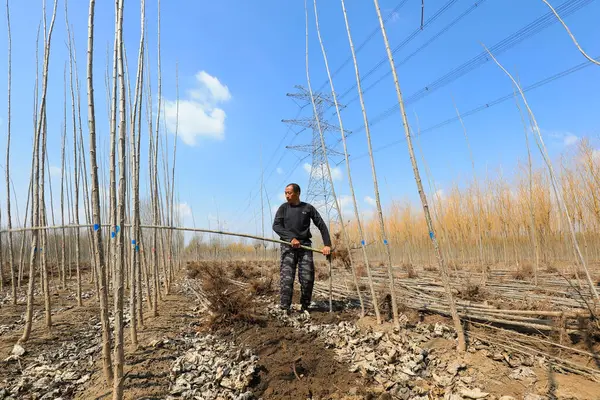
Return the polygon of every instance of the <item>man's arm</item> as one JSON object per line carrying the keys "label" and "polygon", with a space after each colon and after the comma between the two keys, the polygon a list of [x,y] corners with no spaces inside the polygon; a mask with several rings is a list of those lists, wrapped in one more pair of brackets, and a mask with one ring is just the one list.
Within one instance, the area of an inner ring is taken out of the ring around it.
{"label": "man's arm", "polygon": [[329,231],[326,224],[315,207],[311,205],[311,218],[316,227],[318,228],[321,234],[324,245],[331,248],[331,241]]}
{"label": "man's arm", "polygon": [[283,210],[284,206],[282,205],[278,209],[274,218],[273,226],[272,227],[275,232],[280,236],[281,240],[290,242],[293,238],[292,233],[284,227],[284,215]]}

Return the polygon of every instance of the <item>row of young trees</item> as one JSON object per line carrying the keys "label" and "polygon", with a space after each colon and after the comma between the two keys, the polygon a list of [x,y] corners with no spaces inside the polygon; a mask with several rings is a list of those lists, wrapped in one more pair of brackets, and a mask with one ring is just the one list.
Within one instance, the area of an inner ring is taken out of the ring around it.
{"label": "row of young trees", "polygon": [[[143,326],[146,313],[157,317],[160,301],[170,292],[183,248],[183,234],[159,226],[174,226],[180,222],[175,201],[176,146],[178,123],[175,124],[175,139],[170,146],[162,115],[160,40],[160,0],[157,0],[158,22],[155,68],[149,55],[145,0],[139,3],[140,29],[136,74],[129,73],[124,41],[124,0],[115,0],[114,45],[112,55],[112,71],[105,70],[107,108],[109,119],[109,164],[105,166],[96,122],[98,117],[95,87],[95,0],[89,0],[86,70],[86,86],[80,84],[74,37],[68,18],[68,1],[63,1],[69,59],[64,64],[64,111],[62,129],[48,125],[49,71],[57,68],[50,60],[59,2],[54,0],[50,18],[47,17],[46,2],[42,1],[43,17],[39,33],[42,37],[41,76],[36,76],[34,98],[34,125],[30,182],[24,217],[12,214],[11,188],[11,46],[10,1],[6,0],[8,39],[8,103],[6,157],[7,221],[0,237],[0,291],[8,289],[12,303],[17,305],[21,287],[27,282],[25,327],[19,342],[24,345],[31,336],[36,295],[44,298],[45,328],[52,330],[52,295],[75,290],[77,305],[83,306],[84,271],[89,271],[88,275],[97,296],[91,300],[99,303],[102,332],[102,356],[105,379],[113,384],[113,399],[123,398],[123,380],[125,311],[130,314],[130,343],[137,346],[137,329]],[[54,202],[47,144],[49,140],[61,143],[61,172],[59,192],[60,206]],[[147,169],[142,169],[142,150],[147,147]],[[82,105],[87,100],[87,124],[83,124]],[[156,84],[152,84],[151,69],[156,70]],[[114,324],[110,323],[109,315],[114,316]]]}

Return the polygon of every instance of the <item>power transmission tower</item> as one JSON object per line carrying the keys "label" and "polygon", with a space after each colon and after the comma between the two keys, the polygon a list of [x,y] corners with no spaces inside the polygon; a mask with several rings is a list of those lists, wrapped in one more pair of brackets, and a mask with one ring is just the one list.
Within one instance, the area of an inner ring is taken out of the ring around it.
{"label": "power transmission tower", "polygon": [[[312,139],[311,144],[290,146],[286,146],[286,148],[298,151],[307,152],[311,154],[312,158],[308,188],[305,193],[304,197],[306,201],[314,205],[323,215],[330,226],[332,222],[337,221],[338,216],[330,211],[334,208],[331,184],[328,177],[325,156],[321,145],[319,128],[316,117],[318,116],[321,129],[324,134],[329,131],[335,131],[339,132],[339,127],[326,122],[323,116],[325,106],[333,106],[334,103],[331,97],[320,92],[318,93],[313,93],[317,114],[312,113],[311,117],[301,119],[287,120],[282,120],[283,123],[303,127],[300,131],[296,132],[297,135],[306,130],[312,130]],[[309,105],[312,110],[310,92],[302,86],[294,86],[298,91],[294,93],[288,93],[287,96],[292,98],[299,107],[303,108]],[[330,148],[327,146],[326,150],[329,157],[343,156],[343,154]],[[345,135],[351,132],[345,131]]]}

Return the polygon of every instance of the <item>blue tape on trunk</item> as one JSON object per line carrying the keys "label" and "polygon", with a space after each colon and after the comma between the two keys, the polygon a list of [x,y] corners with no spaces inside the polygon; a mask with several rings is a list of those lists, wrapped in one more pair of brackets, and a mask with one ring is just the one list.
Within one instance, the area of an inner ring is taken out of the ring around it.
{"label": "blue tape on trunk", "polygon": [[387,242],[389,241],[385,240],[383,241],[384,245],[387,245],[389,243]]}
{"label": "blue tape on trunk", "polygon": [[434,239],[434,233],[435,232],[431,231],[429,233],[430,238],[433,239]]}
{"label": "blue tape on trunk", "polygon": [[117,234],[120,230],[120,226],[116,226],[116,232]]}
{"label": "blue tape on trunk", "polygon": [[100,227],[99,224],[94,224],[94,231],[98,231]]}
{"label": "blue tape on trunk", "polygon": [[361,243],[364,247],[366,243],[364,240],[363,241],[362,239]]}
{"label": "blue tape on trunk", "polygon": [[139,251],[139,246],[137,245],[136,244],[135,249],[136,252]]}
{"label": "blue tape on trunk", "polygon": [[111,232],[111,238],[115,238],[116,235],[115,232]]}
{"label": "blue tape on trunk", "polygon": [[130,242],[134,245],[136,244],[136,240],[134,239]]}

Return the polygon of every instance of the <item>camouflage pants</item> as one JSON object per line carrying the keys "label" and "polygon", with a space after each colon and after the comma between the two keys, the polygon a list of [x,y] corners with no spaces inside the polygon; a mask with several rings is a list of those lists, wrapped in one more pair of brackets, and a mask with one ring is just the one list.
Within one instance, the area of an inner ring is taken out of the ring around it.
{"label": "camouflage pants", "polygon": [[302,249],[295,249],[288,245],[281,245],[280,285],[280,303],[282,307],[289,308],[292,302],[293,288],[296,271],[296,266],[298,266],[298,275],[301,291],[301,297],[300,302],[302,306],[307,307],[310,305],[313,289],[315,272],[312,252]]}

